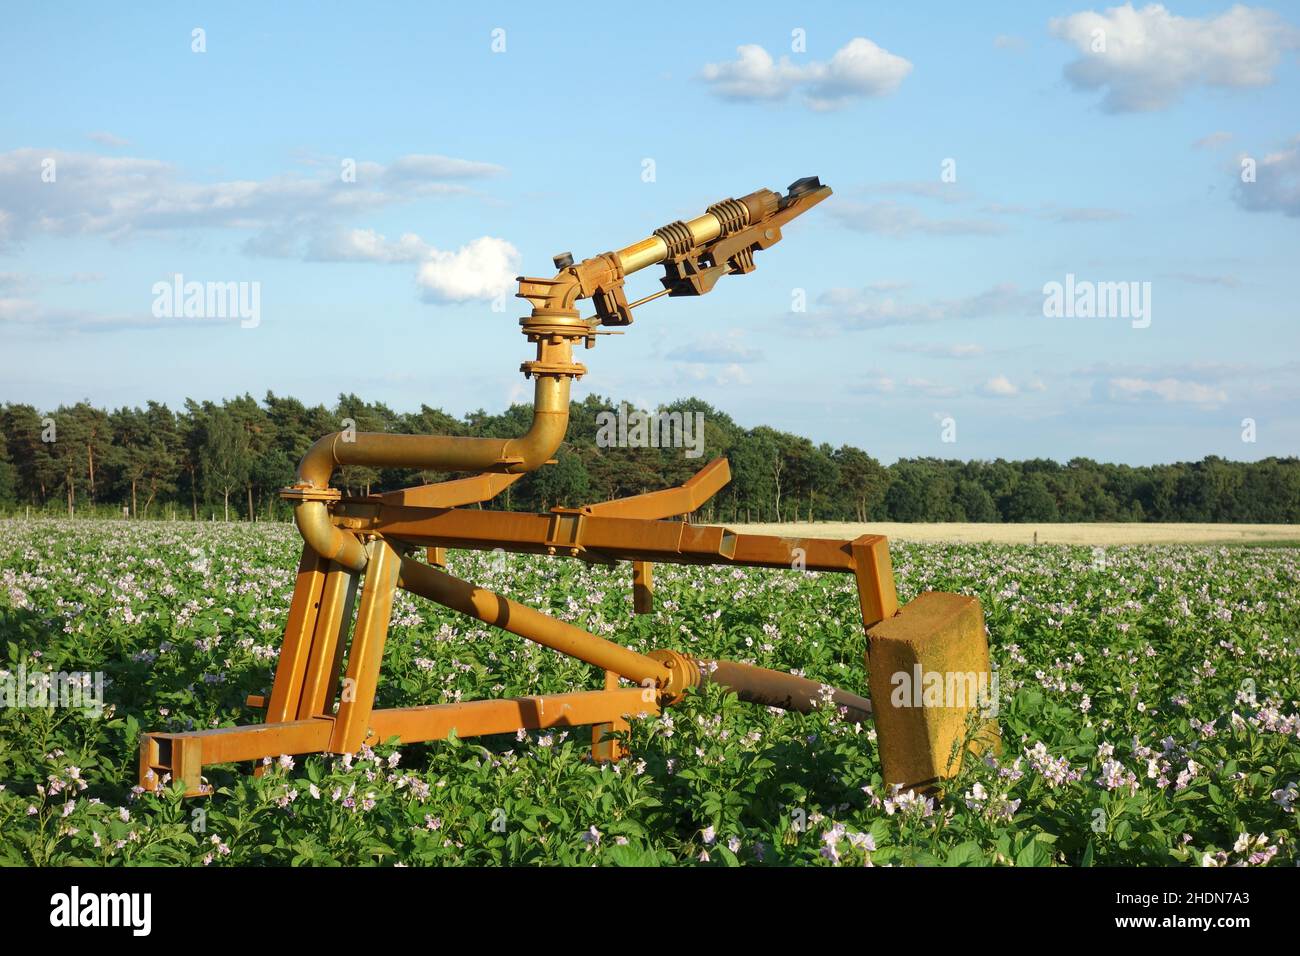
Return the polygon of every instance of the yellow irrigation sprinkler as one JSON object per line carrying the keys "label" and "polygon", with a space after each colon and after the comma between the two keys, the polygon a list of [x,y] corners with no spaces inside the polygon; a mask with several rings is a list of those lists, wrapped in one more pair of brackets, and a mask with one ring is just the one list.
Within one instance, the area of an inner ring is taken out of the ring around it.
{"label": "yellow irrigation sprinkler", "polygon": [[[866,534],[852,541],[748,535],[685,520],[730,480],[728,462],[717,458],[680,487],[535,515],[462,507],[488,501],[521,476],[550,462],[568,428],[570,382],[587,372],[573,357],[574,346],[593,347],[602,326],[629,326],[633,309],[655,297],[705,295],[722,276],[752,272],[755,253],[779,242],[783,226],[832,194],[815,176],[793,183],[784,196],[766,189],[714,204],[698,218],[670,223],[633,245],[574,263],[570,254],[555,257],[556,275],[550,279],[519,277],[519,294],[533,309],[519,324],[537,356],[520,367],[536,383],[532,424],[524,435],[503,439],[337,432],[316,441],[299,464],[296,483],[281,494],[292,503],[304,544],[271,696],[248,701],[266,712],[263,724],[181,733],[145,733],[140,744],[140,786],[152,791],[168,774],[190,795],[204,794],[204,766],[315,752],[349,753],[392,737],[411,742],[568,726],[593,726],[592,758],[617,761],[622,755],[613,734],[627,729],[629,718],[656,714],[702,682],[718,683],[753,703],[808,713],[828,700],[854,720],[875,719],[885,781],[906,786],[927,786],[957,771],[976,699],[899,694],[900,682],[974,679],[986,687],[990,667],[981,611],[975,598],[926,593],[899,611],[886,537]],[[452,575],[445,570],[445,548],[509,551],[633,565],[634,610],[645,614],[653,609],[653,562],[850,572],[856,579],[866,639],[871,700],[789,674],[732,662],[697,660],[670,648],[643,655]],[[604,690],[377,710],[373,707],[395,591],[397,587],[605,670]],[[329,483],[335,468],[346,465],[478,473],[470,477],[361,497],[345,497]],[[625,276],[658,263],[664,265],[663,292],[629,303],[624,292]],[[590,298],[597,314],[583,319],[576,305]],[[973,746],[997,744],[993,726]]]}

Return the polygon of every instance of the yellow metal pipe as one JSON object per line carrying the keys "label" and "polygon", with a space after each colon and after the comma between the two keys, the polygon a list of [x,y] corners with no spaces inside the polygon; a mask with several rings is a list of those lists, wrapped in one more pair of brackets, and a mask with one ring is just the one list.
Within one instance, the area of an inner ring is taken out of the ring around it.
{"label": "yellow metal pipe", "polygon": [[670,679],[670,669],[657,660],[591,634],[584,630],[409,558],[403,558],[398,585],[403,588],[472,617],[624,677],[640,685],[648,681],[657,688],[666,687]]}
{"label": "yellow metal pipe", "polygon": [[[568,376],[542,375],[536,379],[533,423],[527,433],[514,439],[496,439],[374,433],[333,433],[315,442],[299,464],[297,480],[300,487],[327,488],[334,468],[341,465],[358,464],[381,467],[402,467],[444,471],[498,471],[513,473],[536,470],[556,452],[567,430],[570,388]],[[308,499],[295,504],[295,522],[306,543],[322,557],[355,571],[363,570],[367,562],[366,551],[357,537],[334,526],[325,501]]]}
{"label": "yellow metal pipe", "polygon": [[553,455],[562,441],[567,427],[570,386],[569,376],[538,376],[535,386],[533,423],[524,435],[510,439],[498,439],[359,432],[355,433],[337,432],[324,436],[311,447],[298,466],[297,483],[320,489],[327,487],[334,468],[345,465],[363,465],[384,468],[415,468],[438,471],[492,471],[515,473],[535,470]]}
{"label": "yellow metal pipe", "polygon": [[[620,250],[616,253],[625,275],[656,264],[668,257],[668,245],[656,234]],[[684,223],[691,236],[693,248],[715,240],[721,233],[722,225],[718,218],[709,212]]]}
{"label": "yellow metal pipe", "polygon": [[[766,218],[776,212],[780,196],[764,188],[737,200],[729,200],[709,208],[720,209],[732,224],[732,230]],[[624,248],[615,253],[625,275],[656,264],[669,257],[669,245],[661,235],[670,231],[678,224],[673,224],[640,241]],[[711,211],[680,224],[690,233],[689,248],[698,248],[720,237],[724,229],[723,219]]]}
{"label": "yellow metal pipe", "polygon": [[625,275],[629,274],[663,261],[667,254],[667,245],[657,236],[651,236],[620,250],[616,253]]}
{"label": "yellow metal pipe", "polygon": [[325,559],[333,561],[353,571],[363,571],[367,565],[367,557],[364,547],[357,537],[334,526],[327,505],[322,501],[302,501],[295,505],[294,515],[295,523],[306,544]]}
{"label": "yellow metal pipe", "polygon": [[872,706],[870,700],[837,688],[824,686],[816,682],[790,674],[750,665],[724,660],[696,662],[702,681],[722,685],[746,702],[808,714],[822,705],[828,705],[845,711],[848,720],[864,722],[872,718]]}

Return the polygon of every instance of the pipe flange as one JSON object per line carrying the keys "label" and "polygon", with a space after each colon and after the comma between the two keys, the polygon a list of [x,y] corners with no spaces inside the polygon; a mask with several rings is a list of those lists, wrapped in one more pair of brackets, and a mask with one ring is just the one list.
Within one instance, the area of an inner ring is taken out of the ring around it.
{"label": "pipe flange", "polygon": [[586,366],[580,363],[573,363],[534,361],[526,361],[521,364],[520,369],[527,378],[537,375],[547,375],[568,376],[580,378],[588,372]]}
{"label": "pipe flange", "polygon": [[548,309],[520,319],[521,332],[529,336],[541,335],[545,336],[552,335],[574,336],[585,335],[589,332],[590,326],[587,320],[582,318],[578,311]]}
{"label": "pipe flange", "polygon": [[674,650],[664,649],[649,652],[647,656],[665,665],[669,672],[669,681],[659,689],[661,704],[668,706],[674,705],[680,702],[689,688],[697,686],[700,682],[700,671],[694,660]]}
{"label": "pipe flange", "polygon": [[307,484],[298,484],[281,490],[280,497],[284,500],[302,502],[311,501],[336,502],[342,499],[342,490],[330,487],[320,488]]}

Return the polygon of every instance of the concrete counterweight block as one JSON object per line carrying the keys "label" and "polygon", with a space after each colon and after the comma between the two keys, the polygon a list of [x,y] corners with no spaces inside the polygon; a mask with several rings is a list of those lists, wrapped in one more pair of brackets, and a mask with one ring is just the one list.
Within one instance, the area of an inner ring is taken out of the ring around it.
{"label": "concrete counterweight block", "polygon": [[[868,647],[866,660],[884,782],[923,790],[959,772],[963,750],[977,754],[989,749],[1001,751],[996,717],[998,696],[996,676],[991,670],[981,605],[974,597],[928,591],[867,631]],[[967,742],[972,716],[976,725]]]}

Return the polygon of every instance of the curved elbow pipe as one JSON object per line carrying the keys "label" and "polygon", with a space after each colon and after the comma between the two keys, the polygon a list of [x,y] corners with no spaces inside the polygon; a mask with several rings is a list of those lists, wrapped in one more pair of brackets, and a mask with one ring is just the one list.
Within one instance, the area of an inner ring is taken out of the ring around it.
{"label": "curved elbow pipe", "polygon": [[[535,388],[534,418],[528,432],[514,439],[499,439],[371,433],[332,433],[315,442],[298,465],[297,480],[300,487],[326,489],[335,468],[344,464],[443,471],[495,471],[514,473],[533,471],[546,462],[558,449],[567,430],[570,388],[567,376],[537,376]],[[366,551],[357,537],[334,526],[324,500],[305,500],[295,505],[295,522],[306,543],[321,556],[358,572],[366,567]]]}
{"label": "curved elbow pipe", "polygon": [[354,571],[362,571],[367,565],[367,555],[364,547],[357,537],[334,526],[327,506],[323,501],[302,501],[295,506],[294,517],[296,525],[305,542],[324,559],[333,561]]}
{"label": "curved elbow pipe", "polygon": [[503,439],[373,433],[355,433],[335,432],[320,439],[310,448],[298,466],[297,477],[298,484],[320,489],[327,488],[334,468],[346,465],[360,465],[387,468],[414,468],[433,471],[491,471],[515,473],[535,470],[547,461],[559,447],[568,428],[569,380],[566,376],[540,376],[536,379],[533,423],[525,434],[517,438]]}
{"label": "curved elbow pipe", "polygon": [[513,474],[533,471],[545,464],[558,450],[567,432],[570,396],[570,379],[566,377],[536,379],[534,417],[529,429],[525,434],[506,442],[503,457],[515,462],[500,470]]}

